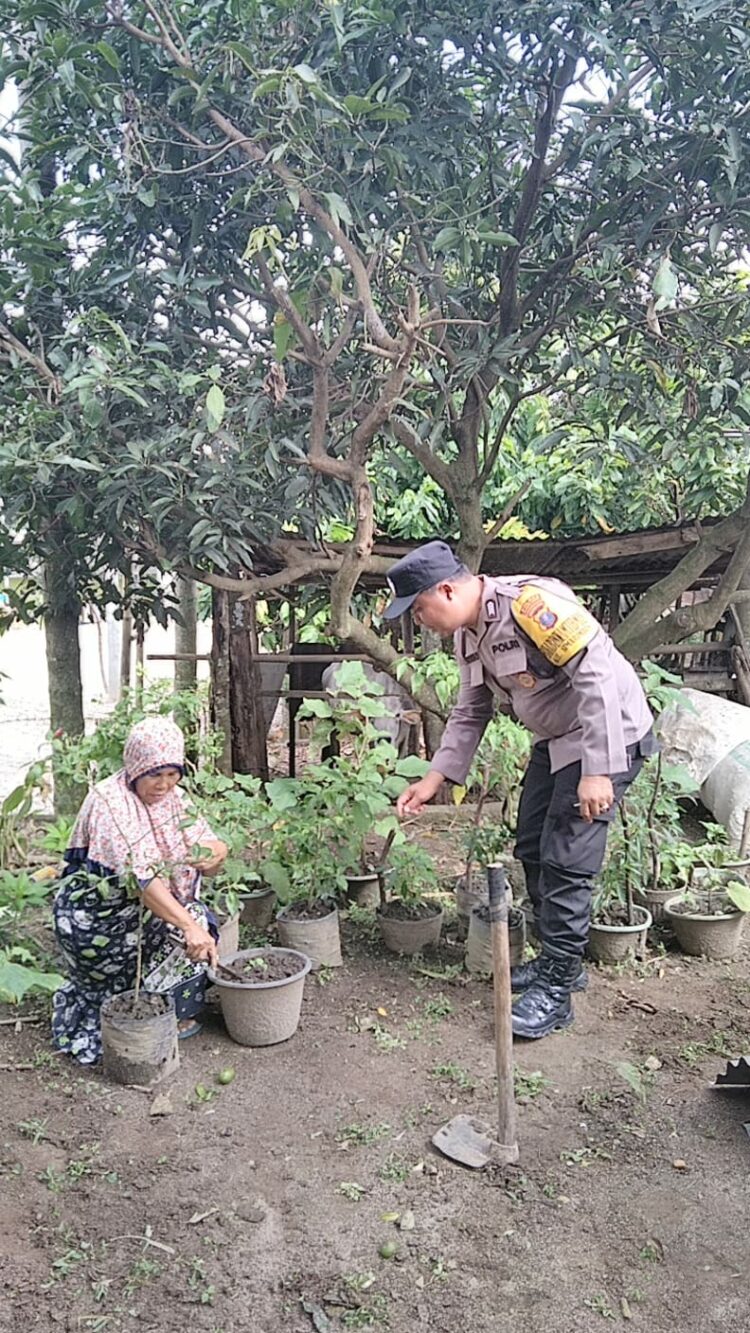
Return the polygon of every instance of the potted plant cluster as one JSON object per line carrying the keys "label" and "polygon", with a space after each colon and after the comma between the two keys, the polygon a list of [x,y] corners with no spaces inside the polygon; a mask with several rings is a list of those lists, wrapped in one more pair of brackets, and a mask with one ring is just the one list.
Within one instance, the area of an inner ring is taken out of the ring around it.
{"label": "potted plant cluster", "polygon": [[410,955],[439,944],[444,914],[440,903],[429,899],[439,891],[439,880],[434,862],[427,851],[417,844],[404,841],[393,848],[391,857],[388,898],[379,908],[377,913],[380,932],[385,945],[391,952]]}
{"label": "potted plant cluster", "polygon": [[746,915],[750,910],[750,886],[744,876],[746,863],[732,862],[732,853],[726,842],[726,835],[722,826],[706,824],[707,841],[696,845],[678,844],[674,850],[680,866],[681,888],[664,903],[664,916],[684,953],[716,960],[732,958],[736,955],[741,941]]}
{"label": "potted plant cluster", "polygon": [[631,952],[643,953],[647,931],[655,919],[668,924],[685,952],[716,958],[732,957],[739,946],[745,914],[750,908],[750,890],[742,875],[743,867],[733,863],[723,826],[704,823],[705,838],[699,843],[687,842],[682,833],[679,802],[695,790],[695,785],[682,767],[664,765],[660,756],[638,776],[620,807],[610,839],[608,856],[594,901],[588,952],[600,962],[617,962]]}
{"label": "potted plant cluster", "polygon": [[379,696],[383,688],[367,679],[359,663],[343,664],[337,680],[338,700],[308,700],[304,712],[315,719],[314,740],[325,746],[335,729],[341,752],[336,758],[314,765],[299,779],[274,781],[265,786],[274,819],[269,853],[261,868],[265,879],[273,886],[283,907],[277,918],[280,940],[310,955],[314,967],[340,965],[341,957],[338,905],[349,901],[352,890],[363,895],[368,906],[379,902],[382,867],[372,863],[368,850],[374,839],[386,840],[389,846],[404,840],[392,804],[407,780],[422,774],[426,764],[412,757],[402,759],[388,737],[373,724],[387,712]]}

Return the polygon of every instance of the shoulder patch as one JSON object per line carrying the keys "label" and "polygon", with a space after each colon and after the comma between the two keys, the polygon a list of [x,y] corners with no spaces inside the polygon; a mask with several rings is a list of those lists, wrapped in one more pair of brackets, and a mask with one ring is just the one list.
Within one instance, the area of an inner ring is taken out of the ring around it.
{"label": "shoulder patch", "polygon": [[513,617],[519,626],[554,666],[563,666],[588,645],[599,629],[598,623],[584,607],[555,593],[529,583],[513,601],[511,607]]}

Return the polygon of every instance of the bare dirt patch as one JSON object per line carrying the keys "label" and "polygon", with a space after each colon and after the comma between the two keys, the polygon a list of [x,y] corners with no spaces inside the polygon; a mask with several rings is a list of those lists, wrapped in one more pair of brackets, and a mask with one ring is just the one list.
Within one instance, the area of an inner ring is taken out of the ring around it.
{"label": "bare dirt patch", "polygon": [[[748,959],[712,965],[670,955],[636,971],[594,972],[589,992],[576,998],[576,1022],[566,1033],[518,1049],[521,1163],[517,1169],[472,1174],[436,1156],[429,1143],[435,1128],[461,1108],[491,1121],[494,1110],[490,987],[458,973],[461,947],[448,941],[437,956],[401,961],[380,952],[374,931],[344,925],[346,967],[307,982],[300,1031],[285,1045],[252,1051],[233,1045],[214,1016],[201,1036],[181,1045],[182,1068],[168,1086],[166,1114],[150,1115],[155,1094],[119,1088],[49,1052],[46,1026],[0,1027],[3,1074],[0,1211],[0,1329],[170,1333],[300,1333],[351,1328],[486,1333],[576,1333],[625,1322],[653,1333],[745,1333],[747,1326],[747,1219],[750,1202],[748,1099],[708,1089],[725,1053],[747,1049]],[[237,1074],[227,1087],[216,1076],[230,1064]]]}

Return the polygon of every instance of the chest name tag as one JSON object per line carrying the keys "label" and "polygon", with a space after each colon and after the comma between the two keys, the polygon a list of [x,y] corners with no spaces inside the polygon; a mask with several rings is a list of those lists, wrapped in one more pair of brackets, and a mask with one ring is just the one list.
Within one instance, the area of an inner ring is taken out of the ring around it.
{"label": "chest name tag", "polygon": [[587,646],[599,629],[596,621],[584,607],[545,589],[530,584],[526,586],[512,604],[512,614],[517,623],[553,666],[563,666]]}

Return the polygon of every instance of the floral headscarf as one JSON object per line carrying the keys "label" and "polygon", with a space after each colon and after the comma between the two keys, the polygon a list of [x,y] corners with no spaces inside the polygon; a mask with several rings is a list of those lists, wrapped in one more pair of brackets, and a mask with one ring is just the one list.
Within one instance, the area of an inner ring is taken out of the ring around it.
{"label": "floral headscarf", "polygon": [[81,807],[71,840],[71,849],[85,851],[87,858],[119,876],[130,872],[145,884],[157,873],[169,880],[172,893],[182,901],[190,900],[194,895],[197,877],[187,862],[193,847],[216,840],[205,819],[187,814],[183,793],[176,787],[151,806],[146,806],[134,792],[133,783],[154,769],[172,767],[184,770],[184,740],[179,728],[169,719],[157,716],[144,719],[133,727],[124,746],[124,767],[118,773],[96,785]]}

